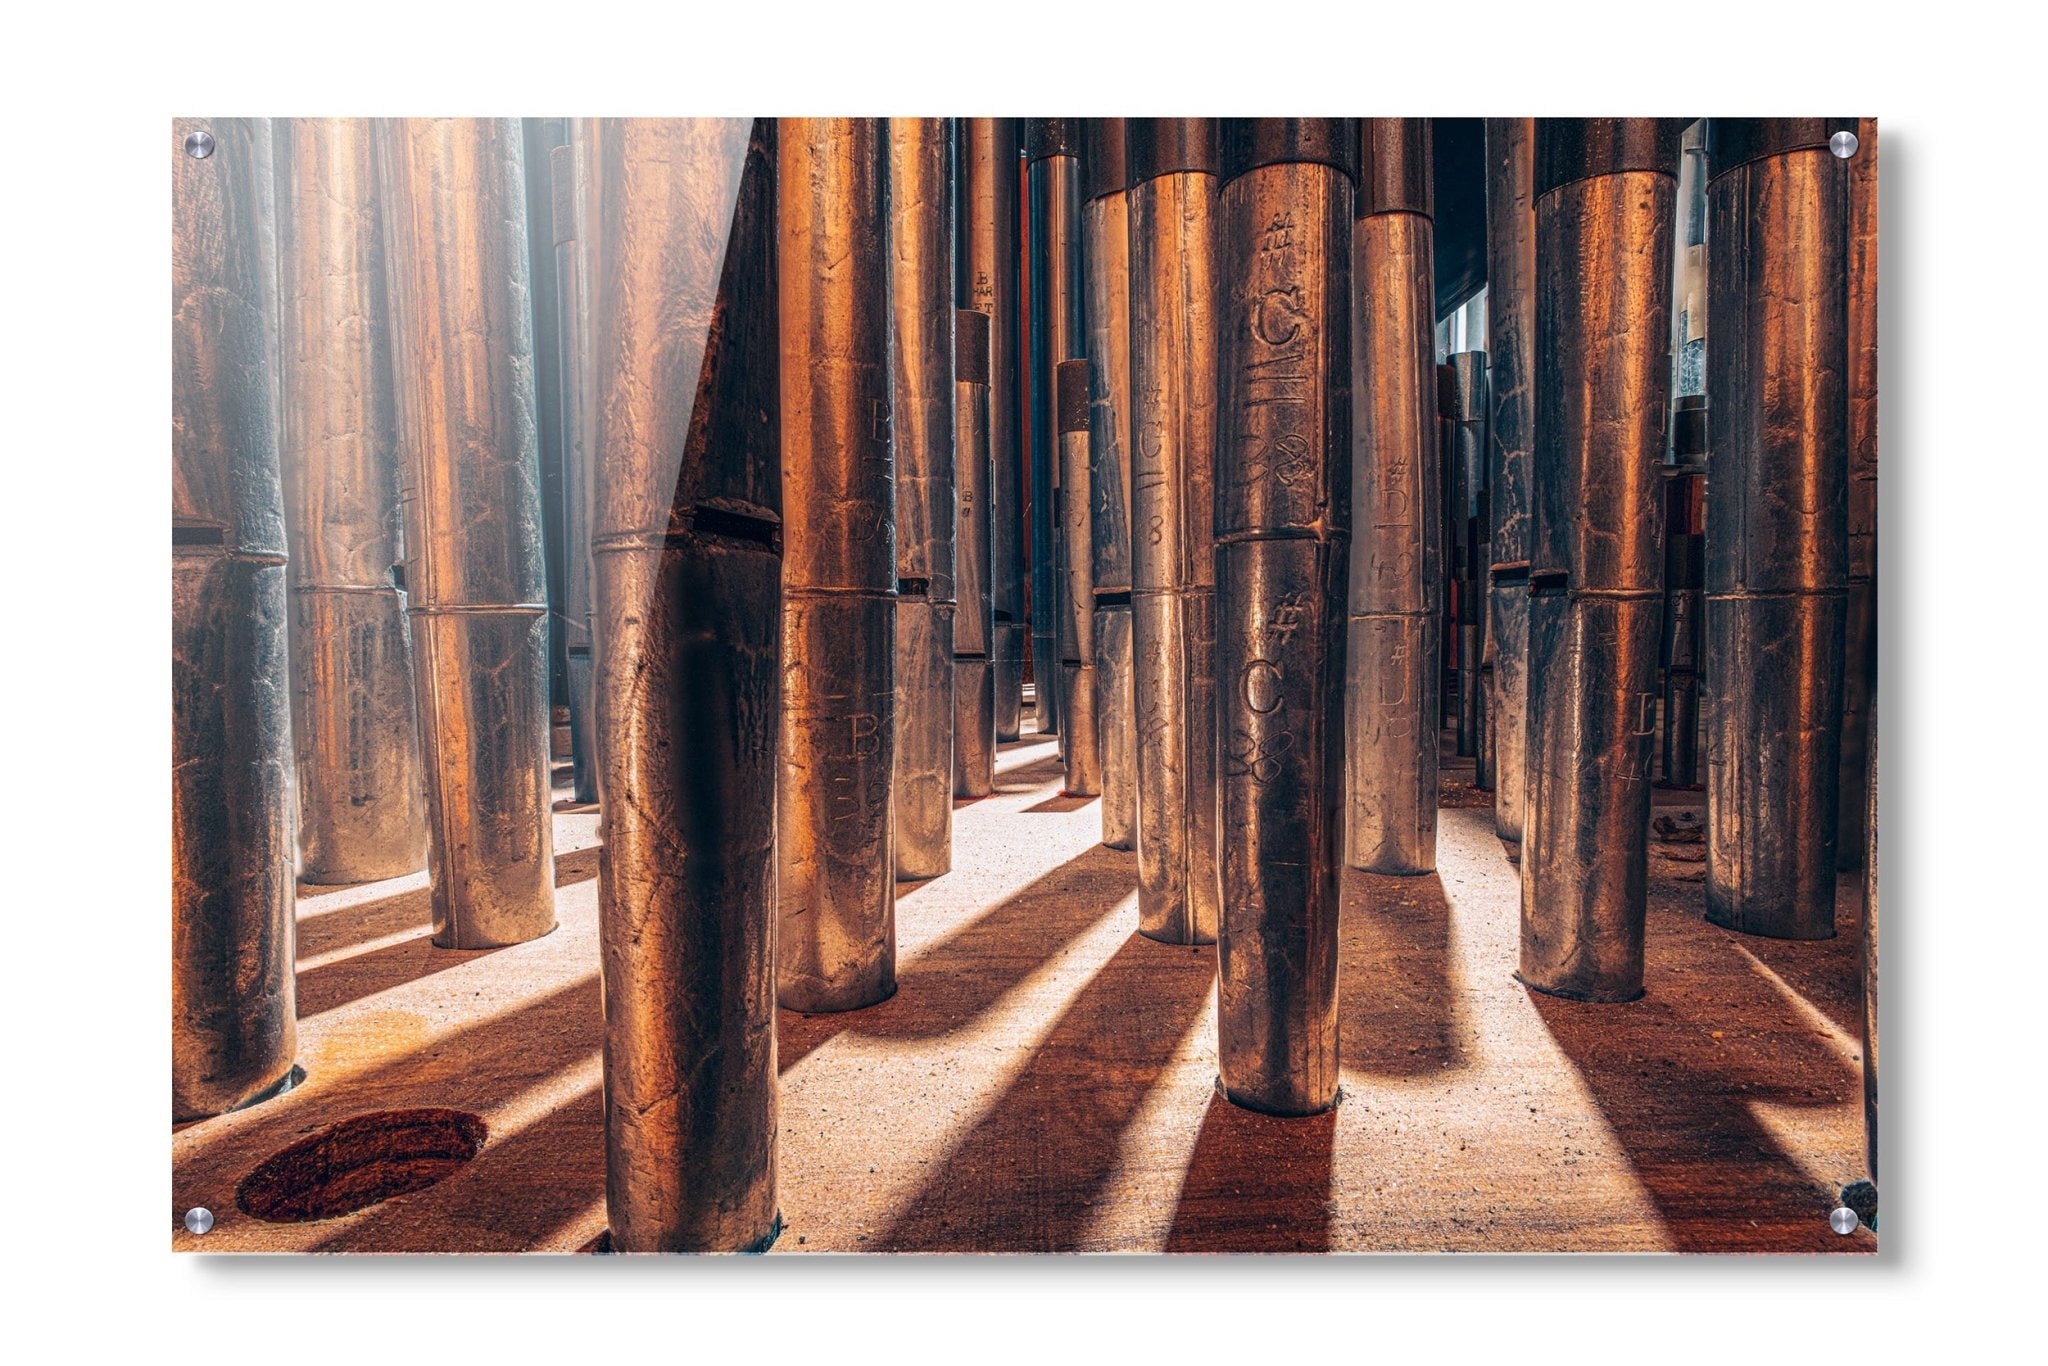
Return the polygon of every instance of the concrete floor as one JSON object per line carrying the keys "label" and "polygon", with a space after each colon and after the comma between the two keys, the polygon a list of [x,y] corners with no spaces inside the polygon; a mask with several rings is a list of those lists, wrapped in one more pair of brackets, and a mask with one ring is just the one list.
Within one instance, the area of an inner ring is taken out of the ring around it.
{"label": "concrete floor", "polygon": [[[1447,761],[1437,875],[1413,880],[1347,874],[1340,993],[1344,1103],[1323,1118],[1278,1121],[1238,1110],[1215,1095],[1214,950],[1161,946],[1136,935],[1135,856],[1099,845],[1099,803],[1062,797],[1053,743],[1030,737],[1001,749],[996,795],[955,809],[955,872],[898,889],[900,992],[857,1014],[780,1017],[782,1234],[771,1255],[828,1251],[1874,1251],[1873,1234],[1834,1235],[1825,1217],[1862,1166],[1856,875],[1841,879],[1836,940],[1801,944],[1743,937],[1703,922],[1700,846],[1653,846],[1646,999],[1627,1005],[1579,1005],[1535,995],[1515,983],[1518,884],[1465,762]],[[343,890],[304,887],[299,909],[300,1087],[268,1104],[174,1130],[173,1217],[204,1204],[219,1221],[204,1239],[173,1229],[175,1248],[210,1251],[589,1251],[604,1233],[595,811],[560,802],[555,822],[560,929],[534,944],[475,953],[430,947],[425,875]],[[435,1186],[321,1223],[265,1224],[235,1209],[235,1184],[267,1156],[305,1134],[355,1114],[409,1106],[449,1106],[483,1115],[491,1135],[478,1158]],[[1699,794],[1659,793],[1658,807],[1700,807]]]}

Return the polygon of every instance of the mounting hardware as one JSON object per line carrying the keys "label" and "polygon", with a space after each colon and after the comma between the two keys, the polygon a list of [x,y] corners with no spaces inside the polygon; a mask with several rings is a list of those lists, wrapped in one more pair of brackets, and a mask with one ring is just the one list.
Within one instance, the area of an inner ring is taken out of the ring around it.
{"label": "mounting hardware", "polygon": [[187,1231],[195,1235],[203,1236],[211,1230],[215,1222],[213,1213],[205,1207],[199,1206],[187,1210],[183,1218],[183,1224]]}
{"label": "mounting hardware", "polygon": [[1861,1222],[1859,1217],[1855,1211],[1846,1206],[1839,1206],[1829,1214],[1829,1224],[1836,1234],[1846,1236],[1853,1233]]}
{"label": "mounting hardware", "polygon": [[1853,156],[1858,149],[1859,142],[1855,133],[1843,129],[1833,134],[1829,142],[1830,151],[1838,158],[1847,159]]}

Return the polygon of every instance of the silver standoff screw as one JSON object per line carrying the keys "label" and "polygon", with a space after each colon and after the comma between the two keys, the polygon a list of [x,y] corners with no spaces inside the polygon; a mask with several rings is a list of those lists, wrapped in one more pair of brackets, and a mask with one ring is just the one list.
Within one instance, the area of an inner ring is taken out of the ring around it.
{"label": "silver standoff screw", "polygon": [[1829,142],[1830,151],[1839,159],[1848,159],[1856,153],[1859,143],[1855,133],[1847,130],[1842,130],[1833,134]]}
{"label": "silver standoff screw", "polygon": [[204,159],[212,155],[215,148],[215,138],[206,130],[195,130],[187,135],[183,144],[186,154],[196,159]]}
{"label": "silver standoff screw", "polygon": [[1846,1236],[1853,1233],[1860,1224],[1860,1219],[1855,1211],[1846,1206],[1841,1206],[1834,1209],[1829,1216],[1830,1227],[1838,1235]]}
{"label": "silver standoff screw", "polygon": [[196,1236],[203,1236],[211,1230],[215,1222],[213,1213],[204,1206],[190,1208],[183,1217],[183,1224],[187,1231]]}

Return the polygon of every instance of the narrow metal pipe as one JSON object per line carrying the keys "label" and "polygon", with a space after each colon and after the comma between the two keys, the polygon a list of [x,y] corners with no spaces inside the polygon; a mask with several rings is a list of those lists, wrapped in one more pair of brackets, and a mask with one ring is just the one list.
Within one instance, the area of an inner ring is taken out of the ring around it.
{"label": "narrow metal pipe", "polygon": [[1101,796],[1102,780],[1099,726],[1091,522],[1092,481],[1088,361],[1077,359],[1060,362],[1055,376],[1061,474],[1058,500],[1061,511],[1061,537],[1065,550],[1057,643],[1061,660],[1062,696],[1066,707],[1063,756],[1066,796]]}
{"label": "narrow metal pipe", "polygon": [[558,625],[562,633],[570,699],[573,796],[579,804],[598,802],[600,770],[595,723],[591,496],[594,407],[589,294],[595,275],[589,270],[589,235],[584,225],[591,196],[583,122],[571,121],[570,142],[552,149],[549,170],[557,281],[563,467],[562,525],[563,603]]}
{"label": "narrow metal pipe", "polygon": [[1025,610],[1025,512],[1019,352],[1019,131],[1016,119],[956,119],[959,136],[959,249],[956,262],[958,307],[982,312],[989,317],[989,452],[994,477],[989,490],[991,635],[989,649],[998,742],[1019,738],[1023,670],[1030,632]]}
{"label": "narrow metal pipe", "polygon": [[1060,504],[1061,446],[1055,372],[1060,362],[1082,356],[1084,290],[1079,221],[1080,196],[1078,120],[1034,119],[1025,121],[1029,195],[1031,451],[1030,455],[1031,615],[1032,650],[1039,734],[1061,734],[1064,757],[1067,697],[1058,635],[1067,608],[1061,599],[1067,574]]}
{"label": "narrow metal pipe", "polygon": [[1214,943],[1219,915],[1217,744],[1215,726],[1213,488],[1217,383],[1216,200],[1221,157],[1216,120],[1134,119],[1126,127],[1129,164],[1132,578],[1140,934],[1166,943]]}
{"label": "narrow metal pipe", "polygon": [[[288,695],[287,543],[274,408],[276,299],[272,135],[268,120],[178,119],[172,125],[173,404],[172,665],[173,716],[172,1071],[174,1121],[198,1119],[242,1106],[290,1086],[296,1047],[292,733]],[[188,156],[184,140],[200,132],[214,139],[210,156]]]}
{"label": "narrow metal pipe", "polygon": [[547,626],[520,127],[516,121],[402,119],[378,122],[376,144],[385,208],[401,439],[406,455],[406,579],[427,779],[434,942],[444,947],[479,948],[526,942],[555,927],[546,640]]}
{"label": "narrow metal pipe", "polygon": [[929,879],[951,870],[954,724],[955,538],[952,138],[948,120],[899,118],[888,121],[892,431],[895,456],[896,560],[894,871],[899,879]]}
{"label": "narrow metal pipe", "polygon": [[591,227],[609,264],[590,303],[597,414],[593,490],[597,724],[607,791],[622,795],[603,809],[599,879],[600,961],[603,983],[607,1205],[614,1251],[758,1251],[776,1237],[776,807],[781,675],[780,506],[774,120],[599,120],[585,138],[604,213]]}
{"label": "narrow metal pipe", "polygon": [[348,884],[403,876],[427,866],[427,830],[405,597],[394,572],[403,557],[396,420],[369,121],[306,119],[275,123],[281,347],[279,442],[291,553],[293,734],[297,744],[299,876],[311,884]]}
{"label": "narrow metal pipe", "polygon": [[1650,783],[1663,584],[1660,471],[1671,377],[1668,352],[1671,245],[1681,124],[1672,120],[1537,120],[1534,187],[1537,240],[1534,513],[1531,575],[1526,817],[1521,860],[1521,981],[1536,989],[1572,999],[1611,1002],[1642,995]]}
{"label": "narrow metal pipe", "polygon": [[1464,351],[1448,357],[1453,380],[1452,452],[1458,501],[1452,512],[1458,530],[1459,632],[1459,678],[1458,755],[1475,757],[1475,787],[1491,788],[1491,776],[1484,758],[1486,721],[1482,662],[1485,651],[1485,617],[1491,563],[1487,481],[1488,467],[1487,415],[1489,407],[1486,352]]}
{"label": "narrow metal pipe", "polygon": [[1351,240],[1353,356],[1352,391],[1356,415],[1351,454],[1352,521],[1359,541],[1350,558],[1348,597],[1346,844],[1350,866],[1381,874],[1423,874],[1435,868],[1439,776],[1437,675],[1443,617],[1443,519],[1433,339],[1433,209],[1430,120],[1360,120],[1360,184]]}
{"label": "narrow metal pipe", "polygon": [[562,534],[566,525],[566,450],[570,397],[562,387],[564,348],[569,339],[562,334],[563,304],[558,268],[562,259],[554,240],[555,200],[553,188],[554,151],[567,146],[567,120],[559,117],[521,118],[524,209],[528,250],[528,305],[530,312],[541,492],[545,598],[548,604],[547,654],[550,713],[550,779],[553,757],[573,757],[573,724],[564,627],[567,549]]}
{"label": "narrow metal pipe", "polygon": [[1827,142],[1842,120],[1713,120],[1709,127],[1709,315],[1712,332],[1707,357],[1714,495],[1706,532],[1706,654],[1712,665],[1707,702],[1707,919],[1747,933],[1798,940],[1833,937],[1844,636],[1847,611],[1847,173]]}
{"label": "narrow metal pipe", "polygon": [[1864,905],[1861,969],[1862,976],[1863,1078],[1869,1179],[1875,1184],[1879,1178],[1879,1015],[1880,911],[1879,888],[1879,778],[1876,697],[1872,695],[1868,744],[1869,761],[1865,793],[1866,813],[1863,828],[1865,844],[1862,862]]}
{"label": "narrow metal pipe", "polygon": [[889,287],[885,196],[887,133],[879,119],[782,119],[778,136],[779,296],[784,503],[783,726],[780,788],[779,1001],[786,1009],[817,1012],[857,1009],[886,999],[895,992],[894,820],[891,787],[895,761],[894,686],[896,528],[889,369]]}
{"label": "narrow metal pipe", "polygon": [[1662,775],[1666,785],[1687,790],[1698,787],[1698,745],[1702,607],[1705,567],[1705,528],[1708,415],[1703,394],[1679,397],[1674,424],[1674,464],[1666,471],[1666,583],[1663,655]]}
{"label": "narrow metal pipe", "polygon": [[1219,938],[1219,1086],[1233,1103],[1270,1114],[1301,1115],[1326,1111],[1338,1100],[1337,961],[1343,803],[1342,694],[1351,458],[1349,268],[1356,129],[1352,120],[1232,119],[1223,125],[1223,181],[1219,200],[1221,408],[1216,469],[1217,665],[1222,754],[1223,897]]}
{"label": "narrow metal pipe", "polygon": [[1130,435],[1130,302],[1129,175],[1123,118],[1082,121],[1084,204],[1081,212],[1091,405],[1091,478],[1093,579],[1097,666],[1097,707],[1102,783],[1102,844],[1130,851],[1137,843],[1138,805],[1133,654]]}
{"label": "narrow metal pipe", "polygon": [[1452,728],[1454,746],[1457,721],[1457,658],[1459,642],[1457,624],[1461,608],[1462,573],[1461,538],[1454,513],[1458,503],[1455,450],[1455,389],[1453,369],[1447,364],[1436,365],[1436,439],[1439,479],[1440,539],[1444,549],[1441,572],[1444,615],[1437,662],[1439,695],[1438,730]]}
{"label": "narrow metal pipe", "polygon": [[1878,389],[1878,120],[1865,118],[1857,121],[1858,150],[1848,161],[1847,403],[1848,407],[1848,585],[1840,775],[1838,866],[1853,869],[1863,852],[1864,792],[1874,729],[1871,717],[1877,672]]}
{"label": "narrow metal pipe", "polygon": [[996,677],[989,657],[994,625],[992,620],[990,494],[995,479],[990,454],[990,316],[985,312],[962,309],[954,315],[954,434],[957,494],[956,612],[954,639],[955,703],[953,794],[978,799],[993,792],[993,766],[997,733]]}

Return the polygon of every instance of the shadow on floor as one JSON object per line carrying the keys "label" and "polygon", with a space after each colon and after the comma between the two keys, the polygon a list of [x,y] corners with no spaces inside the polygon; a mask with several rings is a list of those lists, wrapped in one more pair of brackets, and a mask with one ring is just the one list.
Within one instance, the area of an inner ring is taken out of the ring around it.
{"label": "shadow on floor", "polygon": [[891,1225],[869,1246],[884,1251],[996,1252],[1061,1251],[1075,1248],[1119,1168],[1123,1135],[1208,1003],[1214,975],[1214,953],[1160,944],[1133,934],[1074,997],[986,1115],[954,1146]]}
{"label": "shadow on floor", "polygon": [[1437,874],[1411,877],[1384,876],[1346,870],[1340,935],[1339,1054],[1344,1071],[1408,1079],[1461,1068],[1470,1064],[1460,1009],[1451,976],[1451,911]]}
{"label": "shadow on floor", "polygon": [[1320,1252],[1329,1249],[1332,1229],[1332,1179],[1337,1110],[1305,1118],[1278,1118],[1247,1111],[1212,1093],[1200,1127],[1166,1243],[1168,1252]]}

